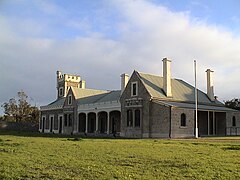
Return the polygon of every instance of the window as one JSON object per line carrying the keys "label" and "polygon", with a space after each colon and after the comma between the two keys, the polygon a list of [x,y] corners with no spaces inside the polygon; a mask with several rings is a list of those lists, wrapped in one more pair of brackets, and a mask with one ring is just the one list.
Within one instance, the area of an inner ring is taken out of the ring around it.
{"label": "window", "polygon": [[132,82],[131,87],[131,95],[133,96],[137,96],[138,94],[138,89],[137,82]]}
{"label": "window", "polygon": [[68,117],[66,113],[64,116],[64,126],[67,126],[67,120],[68,122],[67,117]]}
{"label": "window", "polygon": [[127,126],[132,126],[133,124],[133,114],[132,110],[127,110]]}
{"label": "window", "polygon": [[53,129],[53,125],[54,121],[53,123],[54,119],[54,115],[50,115],[50,131],[51,133]]}
{"label": "window", "polygon": [[46,119],[46,124],[45,129],[49,129],[49,118]]}
{"label": "window", "polygon": [[183,112],[181,115],[181,126],[186,126],[186,116]]}
{"label": "window", "polygon": [[58,130],[58,119],[56,117],[54,120],[54,130]]}
{"label": "window", "polygon": [[44,128],[43,125],[45,123],[45,119],[46,119],[44,115],[40,121],[40,129],[43,129]]}
{"label": "window", "polygon": [[136,110],[135,111],[135,127],[140,127],[140,110],[138,109]]}
{"label": "window", "polygon": [[63,96],[63,87],[60,87],[59,90],[59,96]]}
{"label": "window", "polygon": [[69,95],[68,98],[68,105],[71,105],[72,103],[72,95]]}
{"label": "window", "polygon": [[232,118],[232,126],[236,126],[236,117],[234,115]]}
{"label": "window", "polygon": [[62,115],[58,115],[58,120],[59,118],[58,122],[58,126],[60,127],[58,127],[59,133],[62,133],[62,129],[63,125],[62,126],[63,122],[62,119],[63,121],[63,116]]}

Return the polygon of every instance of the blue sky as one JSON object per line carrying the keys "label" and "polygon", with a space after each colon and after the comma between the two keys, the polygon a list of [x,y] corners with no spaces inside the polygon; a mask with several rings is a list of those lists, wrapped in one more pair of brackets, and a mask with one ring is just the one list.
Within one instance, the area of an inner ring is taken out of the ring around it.
{"label": "blue sky", "polygon": [[[77,36],[86,36],[93,32],[100,32],[107,36],[118,38],[118,31],[115,24],[124,20],[122,14],[111,5],[115,1],[95,0],[79,0],[81,1],[72,0],[68,1],[64,0],[56,0],[46,1],[37,0],[33,1],[19,0],[15,1],[9,0],[3,0],[0,5],[1,15],[9,18],[10,25],[11,21],[24,20],[25,23],[30,22],[39,24],[32,33],[23,29],[25,27],[20,27],[20,32],[18,33],[22,36],[44,37],[58,39],[73,38]],[[237,35],[240,29],[240,10],[239,12],[240,2],[236,0],[221,1],[215,0],[182,0],[178,1],[174,0],[151,0],[147,2],[157,5],[161,5],[173,12],[183,12],[188,14],[194,20],[217,26],[220,28],[224,28]],[[11,25],[17,27],[15,23]],[[127,1],[122,2],[127,4]]]}
{"label": "blue sky", "polygon": [[65,73],[80,74],[87,82],[87,87],[102,89],[120,89],[120,74],[125,73],[131,74],[134,69],[149,73],[161,75],[162,71],[161,59],[165,57],[172,59],[172,77],[183,79],[193,85],[193,58],[198,60],[198,85],[201,90],[206,91],[206,83],[205,70],[210,67],[215,71],[214,75],[215,93],[221,100],[227,100],[232,98],[239,97],[240,87],[235,85],[240,83],[238,78],[240,65],[240,10],[240,1],[236,0],[221,1],[213,0],[183,0],[179,1],[155,0],[68,0],[1,0],[0,5],[0,70],[1,74],[0,81],[0,104],[15,96],[17,91],[22,90],[26,91],[39,106],[50,102],[56,98],[55,79],[55,70],[61,70]]}

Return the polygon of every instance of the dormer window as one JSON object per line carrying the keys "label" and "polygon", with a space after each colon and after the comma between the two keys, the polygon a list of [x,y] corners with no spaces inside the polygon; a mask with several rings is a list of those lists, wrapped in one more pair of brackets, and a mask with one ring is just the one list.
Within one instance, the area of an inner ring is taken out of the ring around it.
{"label": "dormer window", "polygon": [[68,98],[68,105],[71,105],[72,103],[72,95],[69,95]]}
{"label": "dormer window", "polygon": [[138,82],[132,82],[131,85],[131,96],[137,96],[138,94]]}

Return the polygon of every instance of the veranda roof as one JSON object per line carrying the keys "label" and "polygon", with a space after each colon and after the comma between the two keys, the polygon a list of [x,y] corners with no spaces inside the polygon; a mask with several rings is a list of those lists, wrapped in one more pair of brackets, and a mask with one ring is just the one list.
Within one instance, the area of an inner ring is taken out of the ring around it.
{"label": "veranda roof", "polygon": [[[180,102],[163,101],[155,99],[154,98],[153,102],[163,105],[174,107],[183,108],[191,109],[195,109],[195,105],[194,103]],[[228,108],[227,107],[220,105],[212,105],[202,104],[198,104],[198,110],[207,111],[218,111],[222,112],[233,111],[237,112],[238,111],[230,108]]]}

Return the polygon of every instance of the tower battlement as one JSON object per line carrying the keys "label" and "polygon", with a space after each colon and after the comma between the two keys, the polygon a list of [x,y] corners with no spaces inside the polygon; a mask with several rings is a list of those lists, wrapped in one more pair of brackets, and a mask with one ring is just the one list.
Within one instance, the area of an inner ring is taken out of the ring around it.
{"label": "tower battlement", "polygon": [[66,97],[67,93],[71,86],[74,87],[81,88],[85,88],[85,84],[86,82],[84,80],[83,81],[79,75],[66,74],[62,74],[61,70],[56,72],[57,76],[57,87],[56,85],[57,91],[57,98]]}

